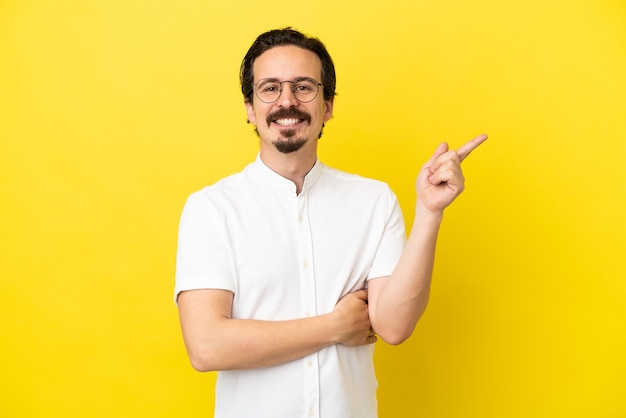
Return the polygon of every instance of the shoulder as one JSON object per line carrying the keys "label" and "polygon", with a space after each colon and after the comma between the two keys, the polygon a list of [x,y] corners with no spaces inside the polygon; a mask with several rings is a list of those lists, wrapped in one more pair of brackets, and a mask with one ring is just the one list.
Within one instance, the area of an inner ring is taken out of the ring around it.
{"label": "shoulder", "polygon": [[241,193],[241,192],[250,188],[252,176],[249,175],[253,164],[250,164],[241,171],[222,178],[213,183],[206,186],[190,194],[187,201],[198,201],[196,202],[218,200],[228,195],[236,196]]}
{"label": "shoulder", "polygon": [[321,177],[325,183],[331,183],[338,187],[344,188],[361,192],[377,194],[394,194],[387,183],[376,179],[365,177],[358,174],[348,172],[327,166],[323,166],[322,175]]}

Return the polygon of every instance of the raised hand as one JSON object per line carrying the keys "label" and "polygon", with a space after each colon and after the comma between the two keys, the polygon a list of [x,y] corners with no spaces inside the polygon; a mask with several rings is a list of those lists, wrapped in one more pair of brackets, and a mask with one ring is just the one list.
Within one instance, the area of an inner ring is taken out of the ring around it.
{"label": "raised hand", "polygon": [[487,135],[483,134],[476,137],[462,146],[457,150],[450,150],[447,143],[440,144],[433,155],[425,165],[421,169],[417,179],[416,186],[418,197],[418,204],[423,205],[429,212],[440,212],[453,202],[456,197],[464,190],[464,178],[460,164],[470,153],[487,139]]}

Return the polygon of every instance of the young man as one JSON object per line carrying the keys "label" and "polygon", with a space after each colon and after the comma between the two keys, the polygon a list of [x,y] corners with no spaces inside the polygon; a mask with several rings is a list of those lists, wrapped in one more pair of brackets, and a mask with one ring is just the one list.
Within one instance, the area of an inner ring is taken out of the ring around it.
{"label": "young man", "polygon": [[455,152],[442,143],[418,174],[415,220],[408,241],[395,195],[384,183],[331,169],[317,160],[317,147],[324,123],[331,119],[335,92],[335,71],[331,58],[321,42],[288,28],[260,34],[244,58],[240,75],[248,121],[255,125],[261,143],[257,159],[240,172],[189,196],[181,218],[177,261],[176,294],[184,340],[193,367],[200,371],[218,370],[215,417],[269,417],[376,418],[376,380],[372,361],[373,345],[378,336],[392,345],[408,339],[427,304],[437,236],[444,209],[464,189],[460,162],[487,137],[482,134]]}

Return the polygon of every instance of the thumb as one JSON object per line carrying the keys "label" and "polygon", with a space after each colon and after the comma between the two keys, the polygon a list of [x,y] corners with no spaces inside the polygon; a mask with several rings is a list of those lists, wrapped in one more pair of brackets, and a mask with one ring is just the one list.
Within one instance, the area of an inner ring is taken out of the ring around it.
{"label": "thumb", "polygon": [[448,144],[446,142],[442,142],[437,148],[431,158],[426,162],[425,167],[431,167],[434,163],[438,157],[447,152],[449,148]]}

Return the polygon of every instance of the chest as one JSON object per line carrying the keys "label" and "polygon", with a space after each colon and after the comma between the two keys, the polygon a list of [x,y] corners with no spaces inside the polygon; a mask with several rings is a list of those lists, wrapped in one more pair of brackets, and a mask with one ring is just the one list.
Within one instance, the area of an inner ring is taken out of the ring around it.
{"label": "chest", "polygon": [[384,230],[385,216],[383,208],[375,202],[364,202],[350,196],[270,195],[253,198],[247,204],[231,208],[226,217],[228,240],[237,290],[233,304],[233,315],[263,319],[285,319],[325,313],[332,310],[339,298],[352,291],[363,288]]}

